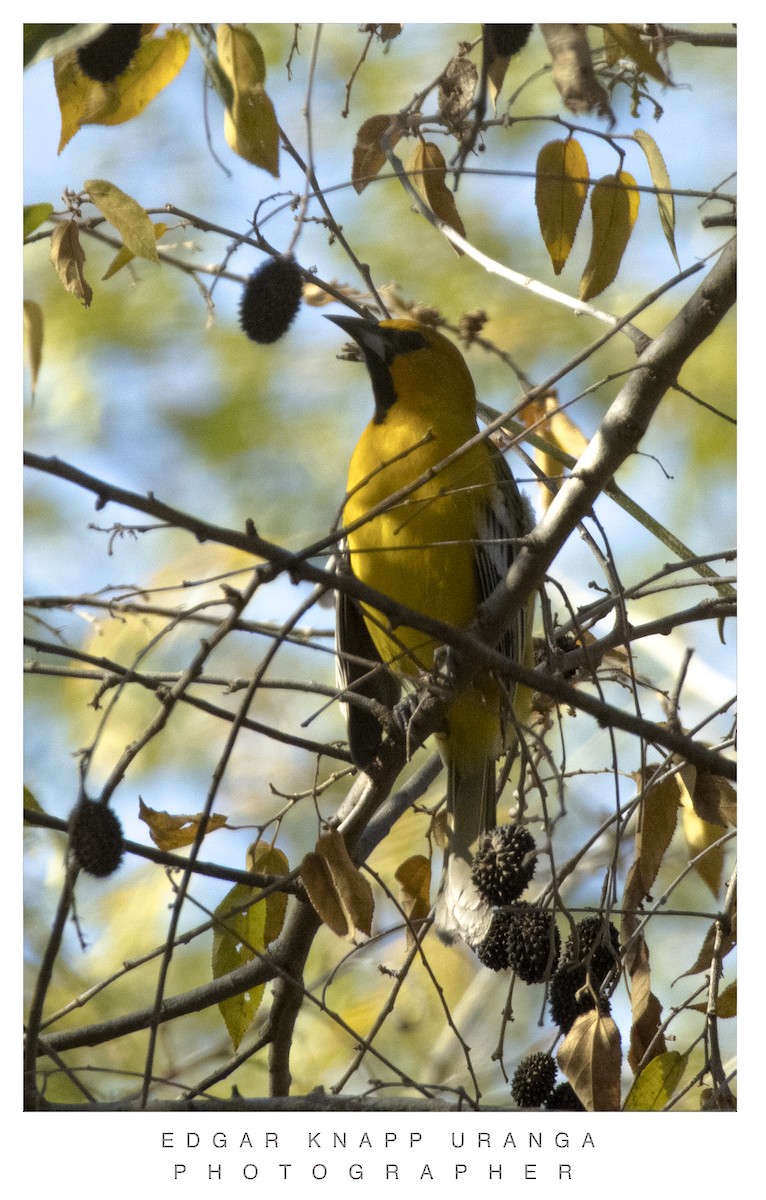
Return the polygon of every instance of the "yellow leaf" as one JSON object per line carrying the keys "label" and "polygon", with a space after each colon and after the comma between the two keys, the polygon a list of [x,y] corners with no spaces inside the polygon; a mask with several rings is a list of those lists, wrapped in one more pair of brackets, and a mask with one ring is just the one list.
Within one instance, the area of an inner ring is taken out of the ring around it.
{"label": "yellow leaf", "polygon": [[623,171],[618,174],[601,177],[591,193],[592,233],[591,251],[579,287],[579,297],[583,300],[589,300],[604,290],[616,276],[638,212],[639,204],[639,194],[635,187],[635,179],[628,173]]}
{"label": "yellow leaf", "polygon": [[[522,416],[526,426],[545,439],[547,443],[578,460],[589,441],[568,414],[560,409],[557,392],[552,391],[526,404]],[[544,449],[535,447],[535,460],[544,478],[540,480],[541,503],[546,510],[560,484],[564,468],[557,457]]]}
{"label": "yellow leaf", "polygon": [[231,109],[227,108],[224,118],[224,133],[227,143],[234,152],[247,161],[266,170],[274,176],[279,176],[279,130],[273,105],[263,87],[266,75],[265,61],[262,50],[256,38],[243,26],[220,24],[216,34],[219,60],[222,69],[231,84],[233,94]]}
{"label": "yellow leaf", "polygon": [[178,29],[170,29],[159,37],[144,37],[128,68],[115,80],[106,85],[89,79],[79,70],[76,50],[66,52],[54,59],[54,76],[62,121],[59,152],[84,124],[118,125],[138,116],[148,105],[178,74],[189,56],[189,40],[187,34]]}
{"label": "yellow leaf", "polygon": [[575,1020],[557,1054],[558,1063],[587,1111],[618,1111],[620,1106],[621,1048],[619,1031],[612,1017],[602,1015],[595,1009],[579,1015]]}
{"label": "yellow leaf", "polygon": [[25,345],[27,358],[29,366],[32,398],[34,396],[42,358],[43,334],[43,315],[41,307],[37,302],[29,300],[23,301]]}
{"label": "yellow leaf", "polygon": [[[394,117],[387,114],[379,114],[371,117],[364,121],[357,132],[352,158],[352,183],[357,193],[361,193],[371,178],[375,176],[386,163],[386,155],[380,144],[380,138],[391,127]],[[389,138],[390,146],[393,147],[401,137],[401,130],[396,126]]]}
{"label": "yellow leaf", "polygon": [[[195,840],[203,814],[170,814],[164,811],[153,810],[140,799],[139,817],[149,826],[150,836],[160,850],[171,851],[191,844]],[[206,827],[206,835],[227,825],[225,816],[219,814],[210,814]]]}
{"label": "yellow leaf", "polygon": [[[266,918],[266,904],[262,902],[250,903],[259,891],[237,883],[217,907],[214,914],[217,921],[213,932],[212,977],[218,979],[251,961],[257,953],[265,950],[264,934]],[[235,1050],[252,1022],[264,992],[264,984],[221,1001],[219,1007]]]}
{"label": "yellow leaf", "polygon": [[644,1068],[634,1081],[624,1105],[624,1111],[633,1112],[661,1111],[672,1097],[679,1085],[686,1069],[688,1056],[675,1051],[666,1051],[650,1061]]}
{"label": "yellow leaf", "polygon": [[[286,875],[289,870],[288,860],[280,849],[258,841],[249,847],[246,858],[248,870],[256,874],[277,875]],[[274,891],[265,896],[266,915],[263,941],[266,946],[270,945],[280,934],[283,926],[287,903],[287,893]]]}
{"label": "yellow leaf", "polygon": [[104,180],[87,180],[84,185],[92,201],[102,214],[119,232],[127,249],[133,254],[155,262],[159,261],[156,245],[156,237],[155,228],[144,208],[114,184]]}
{"label": "yellow leaf", "polygon": [[[716,1016],[720,1019],[734,1018],[737,1014],[737,981],[735,980],[717,997],[716,1012]],[[708,1005],[706,1001],[691,1005],[690,1007],[695,1010],[703,1013],[707,1012]]]}
{"label": "yellow leaf", "polygon": [[[446,163],[438,147],[433,143],[418,141],[408,164],[408,171],[413,177],[413,185],[437,217],[461,235],[465,237],[465,230],[457,209],[453,194],[446,185]],[[456,247],[458,254],[463,252]]]}
{"label": "yellow leaf", "polygon": [[[102,277],[102,281],[106,281],[117,273],[131,261],[135,258],[135,254],[124,245],[114,257],[107,270]],[[156,242],[167,232],[169,226],[162,222],[153,223],[154,235]]]}
{"label": "yellow leaf", "polygon": [[555,274],[560,274],[571,250],[584,206],[587,193],[588,163],[581,146],[574,138],[550,141],[543,146],[538,155],[536,171],[536,206],[541,232],[550,256]]}
{"label": "yellow leaf", "polygon": [[658,189],[656,197],[662,228],[676,263],[680,267],[674,238],[675,220],[675,210],[674,197],[670,191],[671,182],[663,156],[654,138],[643,130],[637,129],[632,135],[643,151],[648,163],[654,187]]}
{"label": "yellow leaf", "polygon": [[604,42],[607,55],[607,61],[611,66],[623,57],[631,58],[641,72],[667,85],[672,83],[658,62],[656,53],[643,41],[638,31],[626,24],[603,24],[602,28],[604,35]]}
{"label": "yellow leaf", "polygon": [[301,876],[313,906],[328,926],[338,935],[355,939],[359,933],[370,936],[374,904],[371,886],[349,857],[343,836],[336,829],[319,837],[315,850],[305,856],[300,868]]}
{"label": "yellow leaf", "polygon": [[92,298],[92,290],[85,279],[83,270],[85,255],[80,243],[78,226],[73,219],[57,225],[52,234],[50,256],[53,264],[65,289],[80,299],[86,308],[90,305]]}
{"label": "yellow leaf", "polygon": [[691,858],[697,858],[695,869],[716,898],[720,891],[723,872],[724,858],[723,847],[714,845],[722,836],[721,827],[703,820],[695,812],[690,801],[682,807],[682,821],[684,833]]}
{"label": "yellow leaf", "polygon": [[735,1017],[737,1014],[737,982],[735,979],[717,998],[716,1012],[718,1017],[724,1019]]}

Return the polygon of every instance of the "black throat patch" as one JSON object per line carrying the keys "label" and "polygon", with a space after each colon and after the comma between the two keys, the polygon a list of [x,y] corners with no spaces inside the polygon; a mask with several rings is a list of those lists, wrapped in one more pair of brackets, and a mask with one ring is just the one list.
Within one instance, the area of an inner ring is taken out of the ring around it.
{"label": "black throat patch", "polygon": [[390,365],[397,356],[425,348],[428,344],[422,334],[414,330],[380,329],[381,337],[375,346],[369,345],[362,347],[372,386],[375,405],[373,421],[377,424],[383,423],[397,396],[390,369]]}

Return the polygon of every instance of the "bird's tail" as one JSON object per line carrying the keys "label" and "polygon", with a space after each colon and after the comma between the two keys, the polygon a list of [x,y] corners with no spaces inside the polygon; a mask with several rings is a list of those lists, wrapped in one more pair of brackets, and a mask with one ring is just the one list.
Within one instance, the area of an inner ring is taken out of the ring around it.
{"label": "bird's tail", "polygon": [[492,907],[480,894],[472,879],[472,858],[478,839],[496,825],[495,771],[494,758],[487,757],[477,763],[463,764],[447,759],[448,780],[447,799],[449,833],[443,874],[435,909],[436,930],[443,941],[450,943],[462,940],[474,948],[486,937],[492,917]]}

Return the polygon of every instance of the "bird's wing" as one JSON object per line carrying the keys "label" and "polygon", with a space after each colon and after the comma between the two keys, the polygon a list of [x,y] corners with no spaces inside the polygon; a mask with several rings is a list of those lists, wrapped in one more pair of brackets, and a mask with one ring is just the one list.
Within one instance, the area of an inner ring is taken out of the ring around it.
{"label": "bird's wing", "polygon": [[[492,447],[497,480],[496,485],[488,493],[479,508],[475,560],[475,568],[480,604],[484,602],[505,577],[513,562],[517,551],[516,540],[530,531],[531,521],[527,505],[501,452]],[[504,634],[497,648],[507,657],[515,661],[523,661],[526,641],[528,617],[525,610],[520,610],[514,622]]]}
{"label": "bird's wing", "polygon": [[[392,708],[399,700],[401,688],[396,678],[383,663],[371,637],[360,606],[354,599],[338,589],[336,593],[336,679],[343,696],[351,692],[377,701],[387,708]],[[383,730],[375,715],[361,706],[352,703],[345,704],[349,745],[353,761],[360,769],[364,769],[376,755],[382,740]],[[350,574],[350,567],[343,549],[335,563],[335,572]]]}

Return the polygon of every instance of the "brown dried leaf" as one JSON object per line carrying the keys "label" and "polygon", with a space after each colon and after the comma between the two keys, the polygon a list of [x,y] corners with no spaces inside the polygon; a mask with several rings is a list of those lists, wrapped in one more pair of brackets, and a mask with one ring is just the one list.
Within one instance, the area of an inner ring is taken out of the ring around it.
{"label": "brown dried leaf", "polygon": [[650,1060],[665,1052],[666,1046],[664,1036],[655,1037],[660,1027],[662,1007],[658,999],[651,991],[650,982],[649,951],[642,935],[632,946],[626,964],[631,983],[630,990],[631,998],[632,1020],[628,1058],[629,1065],[635,1072],[651,1045]]}
{"label": "brown dried leaf", "polygon": [[[148,826],[152,840],[161,850],[170,851],[190,845],[195,840],[203,814],[171,814],[151,809],[139,798],[139,816]],[[226,816],[213,813],[208,817],[205,835],[227,826]]]}
{"label": "brown dried leaf", "polygon": [[301,865],[301,875],[313,906],[325,922],[337,935],[355,939],[358,934],[370,935],[374,905],[372,888],[349,857],[344,838],[336,829],[319,838],[314,852],[307,854]]}
{"label": "brown dried leaf", "polygon": [[[369,117],[358,129],[352,159],[352,182],[357,193],[361,193],[370,181],[386,163],[386,153],[380,144],[380,139],[391,126],[395,119],[392,114],[382,114]],[[389,137],[389,143],[392,148],[401,137],[401,130],[396,126]]]}
{"label": "brown dried leaf", "polygon": [[641,899],[649,895],[665,853],[669,845],[676,827],[679,805],[685,788],[684,779],[686,768],[650,787],[646,792],[642,802],[636,839],[636,859],[640,873]]}
{"label": "brown dried leaf", "polygon": [[586,182],[589,172],[586,156],[579,143],[572,137],[550,141],[542,147],[537,158],[535,199],[540,229],[556,275],[560,274],[571,250],[585,203],[588,186]]}
{"label": "brown dried leaf", "polygon": [[619,1031],[613,1019],[593,1009],[577,1017],[557,1053],[557,1061],[587,1111],[618,1111],[620,1107],[621,1044]]}
{"label": "brown dried leaf", "polygon": [[728,780],[699,769],[692,797],[694,810],[700,818],[714,825],[725,827],[729,825],[737,827],[737,792]]}
{"label": "brown dried leaf", "polygon": [[662,83],[670,85],[671,81],[657,60],[657,54],[642,39],[638,31],[628,24],[603,24],[604,42],[608,64],[612,65],[622,58],[626,57],[632,59],[641,72],[648,75]]}
{"label": "brown dried leaf", "polygon": [[338,936],[345,937],[349,934],[348,922],[341,906],[325,860],[318,853],[310,852],[304,856],[300,869],[300,875],[312,905],[325,924]]}
{"label": "brown dried leaf", "polygon": [[[687,976],[709,970],[715,946],[718,929],[718,922],[713,922],[706,932],[701,948],[693,965],[686,971],[677,978],[683,978]],[[735,906],[728,931],[724,931],[719,952],[722,960],[737,943],[737,918]]]}
{"label": "brown dried leaf", "polygon": [[477,70],[473,62],[465,56],[456,56],[450,60],[442,75],[439,87],[438,98],[439,112],[443,120],[451,127],[460,124],[468,114],[472,104],[478,78]]}
{"label": "brown dried leaf", "polygon": [[613,118],[608,96],[595,75],[585,24],[543,23],[540,27],[551,57],[554,82],[567,108],[572,112],[579,113],[596,111],[599,115]]}
{"label": "brown dried leaf", "polygon": [[[446,162],[438,147],[434,143],[418,141],[408,164],[408,171],[413,177],[413,185],[437,217],[465,238],[465,229],[458,213],[453,193],[449,189],[446,184]],[[464,253],[457,247],[453,247],[460,254]]]}
{"label": "brown dried leaf", "polygon": [[638,213],[640,199],[635,180],[628,172],[623,171],[618,174],[603,176],[591,192],[592,236],[590,255],[581,279],[578,293],[580,300],[589,300],[602,292],[616,277]]}
{"label": "brown dried leaf", "polygon": [[450,834],[449,827],[449,820],[446,809],[441,809],[432,819],[430,832],[438,849],[444,851],[448,846]]}
{"label": "brown dried leaf", "polygon": [[78,225],[73,219],[57,225],[52,234],[50,256],[52,262],[65,289],[77,297],[88,308],[92,299],[92,290],[85,279],[83,269],[85,254],[80,243]]}
{"label": "brown dried leaf", "polygon": [[[428,917],[431,908],[430,901],[431,866],[429,859],[422,855],[414,855],[403,862],[396,870],[395,877],[400,885],[399,899],[402,908],[412,925],[416,926]],[[408,944],[412,942],[412,934],[408,928]]]}

